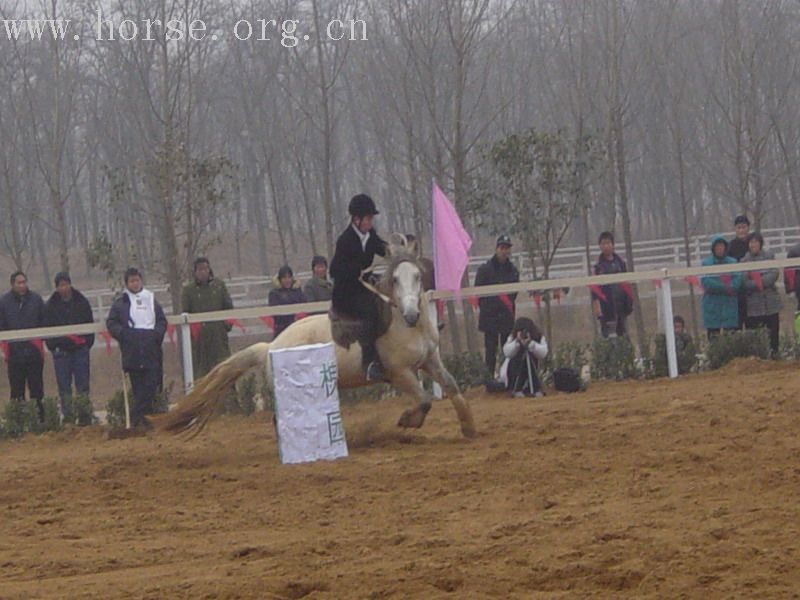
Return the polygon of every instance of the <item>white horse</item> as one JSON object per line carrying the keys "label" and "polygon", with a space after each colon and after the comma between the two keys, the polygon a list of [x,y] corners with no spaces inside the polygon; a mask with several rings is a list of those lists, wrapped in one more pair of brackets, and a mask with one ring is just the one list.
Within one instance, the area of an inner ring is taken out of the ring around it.
{"label": "white horse", "polygon": [[[422,272],[415,244],[407,246],[390,246],[387,272],[373,291],[387,303],[389,310],[385,310],[384,332],[378,337],[376,346],[390,384],[400,392],[413,396],[419,401],[415,408],[406,410],[398,421],[398,426],[418,428],[422,426],[432,403],[431,395],[421,387],[417,374],[420,369],[429,374],[443,389],[455,409],[464,436],[473,437],[476,433],[472,413],[455,380],[442,363],[439,351],[439,332],[428,317],[426,293],[421,288]],[[258,343],[238,352],[217,366],[196,384],[192,391],[170,413],[153,417],[152,421],[158,431],[197,433],[203,429],[235,381],[253,367],[266,368],[266,381],[272,384],[269,350],[333,341],[332,324],[328,315],[315,315],[295,322],[271,343]],[[335,347],[339,388],[346,389],[369,385],[362,368],[360,343],[352,343],[348,348],[337,343]]]}

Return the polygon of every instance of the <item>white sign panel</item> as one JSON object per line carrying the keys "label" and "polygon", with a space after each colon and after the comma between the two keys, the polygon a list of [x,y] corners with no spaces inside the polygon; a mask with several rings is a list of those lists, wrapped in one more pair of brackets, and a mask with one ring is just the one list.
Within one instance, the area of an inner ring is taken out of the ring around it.
{"label": "white sign panel", "polygon": [[348,454],[338,395],[336,356],[333,343],[325,343],[269,351],[274,382],[275,406],[280,457],[282,463],[296,463],[344,457]]}

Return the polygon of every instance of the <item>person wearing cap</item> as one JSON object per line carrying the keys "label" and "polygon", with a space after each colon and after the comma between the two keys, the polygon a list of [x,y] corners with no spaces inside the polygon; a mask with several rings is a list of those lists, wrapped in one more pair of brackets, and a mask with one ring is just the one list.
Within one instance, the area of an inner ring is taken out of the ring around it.
{"label": "person wearing cap", "polygon": [[131,408],[131,423],[133,427],[144,429],[151,428],[145,417],[157,411],[157,397],[163,386],[163,340],[167,330],[167,321],[163,310],[152,292],[144,288],[142,275],[138,269],[131,267],[124,272],[125,290],[113,303],[106,321],[107,329],[120,346],[123,370],[129,375],[133,394],[133,404]]}
{"label": "person wearing cap", "polygon": [[[515,320],[515,307],[516,293],[479,298],[479,329],[484,335],[485,362],[489,380],[493,382],[497,363],[497,348],[505,342],[511,333]],[[512,244],[511,239],[506,233],[497,237],[495,255],[485,263],[479,267],[475,279],[475,286],[515,283],[519,281],[519,271],[510,259]]]}
{"label": "person wearing cap", "polygon": [[[26,384],[31,398],[36,400],[39,421],[44,423],[44,406],[42,401],[44,397],[43,374],[44,357],[43,348],[33,340],[9,341],[6,357],[11,401],[24,402]],[[44,304],[41,296],[28,288],[27,277],[22,271],[16,271],[10,276],[11,290],[0,298],[0,330],[15,330],[42,327],[43,313]]]}
{"label": "person wearing cap", "polygon": [[[62,414],[66,414],[72,395],[73,381],[76,394],[88,396],[90,392],[90,351],[95,339],[94,334],[81,334],[46,339],[46,344],[52,355]],[[70,275],[65,272],[59,272],[54,281],[56,289],[45,304],[43,316],[43,325],[47,327],[76,325],[94,322],[90,301],[80,292],[72,286]]]}
{"label": "person wearing cap", "polygon": [[[632,313],[633,307],[632,293],[621,284],[609,284],[592,288],[592,308],[595,316],[601,323],[601,335],[607,339],[613,332],[619,337],[626,336],[626,318]],[[598,241],[601,252],[594,269],[594,275],[607,275],[627,272],[626,262],[615,252],[615,242],[613,233],[606,231],[601,233]]]}
{"label": "person wearing cap", "polygon": [[[294,278],[292,269],[287,265],[283,265],[279,270],[277,275],[273,280],[274,288],[269,292],[268,299],[269,306],[277,306],[304,303],[306,299],[298,283]],[[277,338],[285,329],[295,321],[295,314],[289,314],[287,315],[275,315],[274,320],[275,326],[273,339]]]}
{"label": "person wearing cap", "polygon": [[[188,313],[199,313],[234,309],[234,305],[224,282],[215,277],[207,257],[197,257],[193,265],[193,281],[185,285],[182,290],[182,311]],[[223,320],[193,324],[192,349],[193,375],[196,380],[203,377],[215,366],[231,355],[228,336],[232,326]]]}
{"label": "person wearing cap", "polygon": [[[777,290],[776,284],[780,273],[776,268],[758,272],[747,272],[744,282],[746,294],[747,317],[745,322],[747,329],[765,328],[769,331],[770,345],[773,358],[777,358],[779,351],[780,310],[782,309],[782,300]],[[750,262],[774,260],[775,256],[773,252],[764,248],[764,239],[759,232],[749,234],[748,241],[749,250],[741,262]]]}
{"label": "person wearing cap", "polygon": [[311,264],[312,272],[312,276],[306,283],[303,288],[303,292],[305,297],[308,302],[315,302],[330,301],[332,295],[333,285],[328,276],[328,266],[327,259],[323,256],[314,256]]}
{"label": "person wearing cap", "polygon": [[375,344],[377,338],[379,314],[378,298],[361,283],[361,272],[372,264],[375,255],[386,256],[386,242],[379,237],[373,226],[374,218],[379,213],[372,198],[365,194],[358,194],[351,199],[348,208],[350,223],[337,240],[335,252],[330,267],[330,272],[333,279],[332,302],[332,309],[334,313],[354,319],[358,319],[362,322],[360,343],[362,352],[362,363],[367,381],[383,381],[385,377]]}
{"label": "person wearing cap", "polygon": [[[728,255],[737,261],[741,261],[749,251],[749,245],[748,240],[750,233],[750,221],[746,215],[739,215],[734,219],[735,237],[728,244]],[[738,316],[739,314],[738,329],[744,329],[747,315],[747,293],[743,285],[738,292]]]}

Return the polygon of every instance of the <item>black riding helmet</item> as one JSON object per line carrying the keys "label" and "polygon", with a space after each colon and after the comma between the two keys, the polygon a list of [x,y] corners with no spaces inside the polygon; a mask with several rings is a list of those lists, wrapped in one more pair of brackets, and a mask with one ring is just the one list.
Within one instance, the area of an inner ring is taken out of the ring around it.
{"label": "black riding helmet", "polygon": [[348,208],[349,214],[353,217],[363,217],[369,215],[375,215],[379,214],[375,204],[371,197],[365,194],[358,194],[351,199]]}

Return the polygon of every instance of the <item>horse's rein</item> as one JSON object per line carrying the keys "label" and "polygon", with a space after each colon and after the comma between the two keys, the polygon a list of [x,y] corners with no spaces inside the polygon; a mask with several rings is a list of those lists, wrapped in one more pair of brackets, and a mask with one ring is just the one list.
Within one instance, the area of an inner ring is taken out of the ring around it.
{"label": "horse's rein", "polygon": [[371,266],[361,271],[359,280],[364,287],[370,291],[375,294],[382,300],[391,306],[397,307],[395,302],[390,298],[377,289],[377,287],[363,279],[364,275],[368,275],[374,270],[375,266]]}

